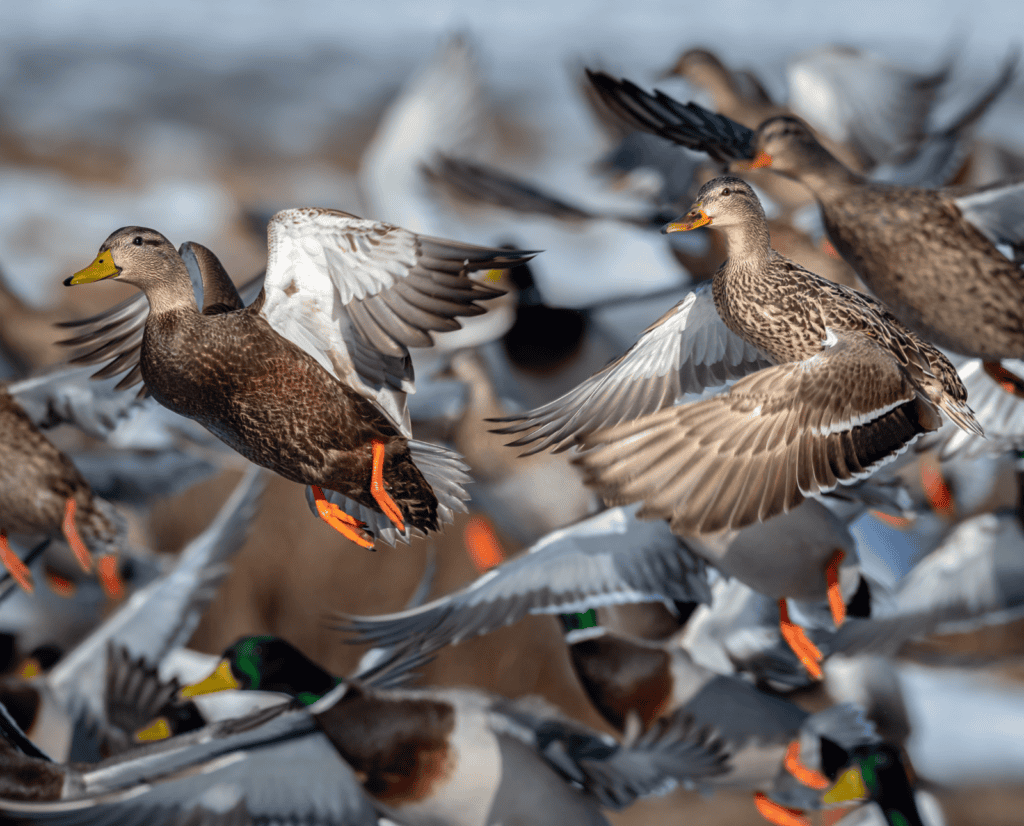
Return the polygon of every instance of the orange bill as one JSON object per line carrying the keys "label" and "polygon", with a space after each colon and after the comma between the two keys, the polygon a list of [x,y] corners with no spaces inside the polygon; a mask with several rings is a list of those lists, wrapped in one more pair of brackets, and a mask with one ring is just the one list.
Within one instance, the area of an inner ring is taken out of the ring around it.
{"label": "orange bill", "polygon": [[124,594],[124,586],[118,570],[116,556],[107,553],[98,560],[97,571],[99,579],[105,593],[110,599],[120,599]]}

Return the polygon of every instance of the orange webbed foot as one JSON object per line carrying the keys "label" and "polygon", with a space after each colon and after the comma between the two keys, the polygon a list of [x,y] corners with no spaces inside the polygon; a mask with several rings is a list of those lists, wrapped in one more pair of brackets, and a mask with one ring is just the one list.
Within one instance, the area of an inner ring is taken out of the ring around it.
{"label": "orange webbed foot", "polygon": [[349,540],[362,547],[373,548],[373,540],[363,529],[366,524],[345,513],[341,508],[326,500],[323,491],[320,487],[313,485],[311,489],[313,493],[317,511],[321,519]]}
{"label": "orange webbed foot", "polygon": [[823,658],[821,652],[807,636],[804,630],[790,620],[787,602],[782,598],[779,602],[780,614],[780,629],[782,636],[812,677],[820,680],[824,674],[819,664]]}
{"label": "orange webbed foot", "polygon": [[383,467],[385,455],[385,447],[384,443],[374,439],[371,443],[372,447],[372,456],[371,493],[380,508],[398,530],[404,532],[405,528],[403,517],[399,508],[392,498],[385,489],[383,478]]}
{"label": "orange webbed foot", "polygon": [[792,741],[788,747],[784,761],[785,768],[791,775],[803,784],[813,789],[822,790],[827,788],[832,784],[824,774],[804,765],[800,760],[800,745],[798,741]]}
{"label": "orange webbed foot", "polygon": [[769,799],[766,795],[757,791],[754,795],[755,805],[759,813],[767,820],[777,826],[810,826],[810,820],[799,810],[786,808]]}
{"label": "orange webbed foot", "polygon": [[839,568],[845,557],[845,552],[837,549],[832,556],[826,566],[827,594],[831,613],[837,629],[844,622],[846,614],[846,608],[839,585]]}
{"label": "orange webbed foot", "polygon": [[66,502],[62,527],[62,531],[70,547],[79,563],[85,572],[92,571],[92,558],[75,525],[74,521],[77,505],[73,497],[69,497]]}
{"label": "orange webbed foot", "polygon": [[10,549],[5,535],[0,532],[0,562],[21,588],[31,595],[35,591],[30,570],[26,564]]}

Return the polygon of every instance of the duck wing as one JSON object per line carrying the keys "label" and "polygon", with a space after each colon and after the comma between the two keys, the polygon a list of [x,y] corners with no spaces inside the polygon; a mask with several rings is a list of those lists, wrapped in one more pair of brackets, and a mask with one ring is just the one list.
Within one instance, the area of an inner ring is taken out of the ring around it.
{"label": "duck wing", "polygon": [[577,784],[607,807],[619,810],[646,796],[665,794],[678,784],[725,774],[729,756],[724,742],[711,727],[698,726],[690,715],[680,715],[655,721],[647,731],[622,743],[569,718],[539,697],[524,697],[511,700],[496,700],[489,711],[489,725],[498,734],[516,738],[530,747],[569,782]]}
{"label": "duck wing", "polygon": [[971,138],[977,123],[995,101],[1011,84],[1015,77],[1020,56],[1019,50],[1014,49],[1009,53],[998,76],[944,126],[933,129],[920,141],[912,153],[891,163],[883,163],[871,171],[871,179],[878,182],[925,188],[939,188],[947,185],[961,169],[971,151]]}
{"label": "duck wing", "polygon": [[44,429],[63,424],[72,424],[90,435],[100,439],[106,438],[117,425],[139,403],[134,395],[117,391],[112,380],[101,383],[88,381],[91,368],[81,367],[65,367],[40,373],[9,383],[7,389],[36,426]]}
{"label": "duck wing", "polygon": [[486,311],[476,301],[500,296],[504,291],[469,278],[470,271],[505,267],[530,259],[536,253],[493,249],[419,235],[398,227],[327,209],[293,209],[277,213],[268,227],[269,253],[263,300],[259,312],[277,332],[311,354],[331,375],[377,402],[400,426],[408,419],[402,394],[413,389],[408,347],[429,347],[434,343],[430,333],[461,328],[456,316],[475,316]]}
{"label": "duck wing", "polygon": [[878,56],[843,46],[827,46],[797,55],[787,67],[791,109],[817,131],[837,142],[851,146],[872,166],[880,162],[904,156],[924,139],[928,121],[940,87],[948,80],[953,60],[947,59],[935,72],[924,74],[898,66]]}
{"label": "duck wing", "polygon": [[1008,512],[981,514],[959,524],[936,549],[908,572],[899,585],[891,613],[885,616],[846,622],[825,644],[831,652],[852,655],[867,653],[895,655],[907,641],[927,635],[971,632],[986,625],[1009,622],[1024,614],[1024,562],[1021,557],[1024,535],[1016,514]]}
{"label": "duck wing", "polygon": [[577,457],[591,483],[611,505],[643,500],[642,517],[670,519],[673,530],[685,534],[700,534],[740,528],[790,510],[809,496],[821,494],[842,483],[866,477],[898,456],[923,433],[941,424],[932,403],[923,399],[893,352],[866,335],[831,332],[821,351],[808,360],[770,367],[738,381],[729,392],[706,400],[664,409],[643,418],[592,434],[583,445],[596,448]]}
{"label": "duck wing", "polygon": [[726,167],[733,160],[751,160],[755,154],[753,144],[754,131],[725,116],[714,113],[694,103],[682,104],[662,92],[648,93],[630,81],[617,79],[603,72],[588,71],[587,75],[598,94],[608,106],[636,128],[665,138],[688,148],[705,152],[714,160]]}
{"label": "duck wing", "polygon": [[664,600],[688,602],[710,602],[705,565],[679,542],[663,522],[637,521],[633,509],[615,508],[547,535],[523,554],[491,569],[465,588],[416,608],[386,615],[360,617],[342,614],[340,628],[356,635],[350,642],[389,645],[412,641],[423,650],[433,650],[510,625],[531,614],[551,614],[581,612],[602,605]]}
{"label": "duck wing", "polygon": [[508,444],[518,447],[540,441],[522,455],[528,455],[550,448],[559,453],[598,430],[631,420],[676,403],[687,393],[696,393],[746,375],[772,363],[767,356],[727,328],[715,308],[709,281],[694,291],[645,331],[638,341],[622,356],[560,398],[528,412],[492,420],[516,423],[496,430],[499,434],[533,431]]}
{"label": "duck wing", "polygon": [[52,823],[130,826],[165,824],[204,824],[227,826],[255,823],[317,823],[335,826],[373,826],[377,822],[372,804],[347,764],[342,760],[312,716],[304,710],[288,710],[288,703],[241,718],[213,724],[197,731],[139,748],[97,764],[68,769],[62,799],[42,802],[0,801],[0,813],[6,823]]}
{"label": "duck wing", "polygon": [[967,192],[958,192],[953,195],[953,200],[963,217],[983,234],[994,244],[1003,244],[1012,247],[1016,262],[1024,261],[1024,179],[980,187]]}

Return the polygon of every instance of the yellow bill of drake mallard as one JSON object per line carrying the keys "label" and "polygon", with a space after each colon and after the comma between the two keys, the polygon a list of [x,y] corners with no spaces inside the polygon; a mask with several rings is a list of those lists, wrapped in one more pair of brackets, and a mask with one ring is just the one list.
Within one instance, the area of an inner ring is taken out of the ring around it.
{"label": "yellow bill of drake mallard", "polygon": [[[390,541],[437,530],[466,499],[464,466],[453,451],[413,440],[404,395],[414,389],[409,346],[431,346],[431,332],[458,329],[457,317],[484,313],[477,300],[496,297],[501,291],[469,278],[470,271],[502,268],[536,253],[491,249],[423,236],[399,228],[327,209],[303,208],[278,212],[268,225],[269,259],[262,292],[250,306],[239,309],[231,289],[200,313],[183,259],[159,231],[127,226],[109,236],[92,264],[66,281],[69,286],[113,278],[130,283],[144,291],[150,307],[140,338],[137,315],[115,308],[114,327],[89,318],[87,332],[71,343],[99,345],[84,358],[112,361],[105,375],[129,369],[128,383],[141,376],[149,393],[162,405],[198,422],[251,461],[311,487],[320,517],[346,537],[365,547],[373,546],[367,530]],[[211,252],[193,244],[191,250],[207,283],[211,268],[222,269]],[[347,499],[340,508],[323,490]]]}
{"label": "yellow bill of drake mallard", "polygon": [[[723,177],[704,185],[691,212],[669,231],[708,225],[725,233],[729,256],[710,283],[691,294],[650,328],[624,356],[555,402],[521,415],[505,432],[533,431],[513,443],[564,448],[581,441],[588,450],[577,458],[592,485],[613,505],[643,500],[642,516],[666,518],[681,535],[700,535],[738,529],[790,510],[806,499],[867,476],[894,459],[923,434],[939,428],[943,413],[966,430],[981,433],[954,367],[938,350],[922,341],[874,299],[823,279],[772,251],[763,209],[750,186],[737,178]],[[694,403],[674,406],[683,394],[732,379],[740,379],[725,393]]]}

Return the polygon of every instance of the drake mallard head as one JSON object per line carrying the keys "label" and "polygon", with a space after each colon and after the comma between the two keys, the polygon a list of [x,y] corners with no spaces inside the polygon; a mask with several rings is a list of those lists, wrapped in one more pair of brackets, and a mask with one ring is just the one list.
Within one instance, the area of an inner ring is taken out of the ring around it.
{"label": "drake mallard head", "polygon": [[711,180],[701,188],[691,208],[680,220],[664,226],[664,233],[687,231],[704,226],[713,226],[717,228],[725,228],[735,226],[746,226],[753,220],[765,221],[765,215],[757,195],[747,183],[738,178],[727,176]]}
{"label": "drake mallard head", "polygon": [[64,285],[69,286],[109,279],[124,281],[145,290],[148,285],[163,280],[169,271],[184,267],[176,250],[166,237],[155,230],[136,226],[128,226],[117,230],[111,234],[101,246],[98,255],[89,266],[65,280]]}
{"label": "drake mallard head", "polygon": [[231,689],[273,691],[288,694],[306,705],[313,704],[340,682],[287,641],[274,636],[248,636],[240,639],[226,650],[216,669],[206,679],[182,689],[179,696],[185,698]]}
{"label": "drake mallard head", "polygon": [[755,155],[748,167],[752,169],[768,167],[781,174],[796,178],[802,170],[838,163],[834,157],[821,145],[808,125],[798,118],[787,116],[777,116],[764,121],[756,130],[753,141]]}

